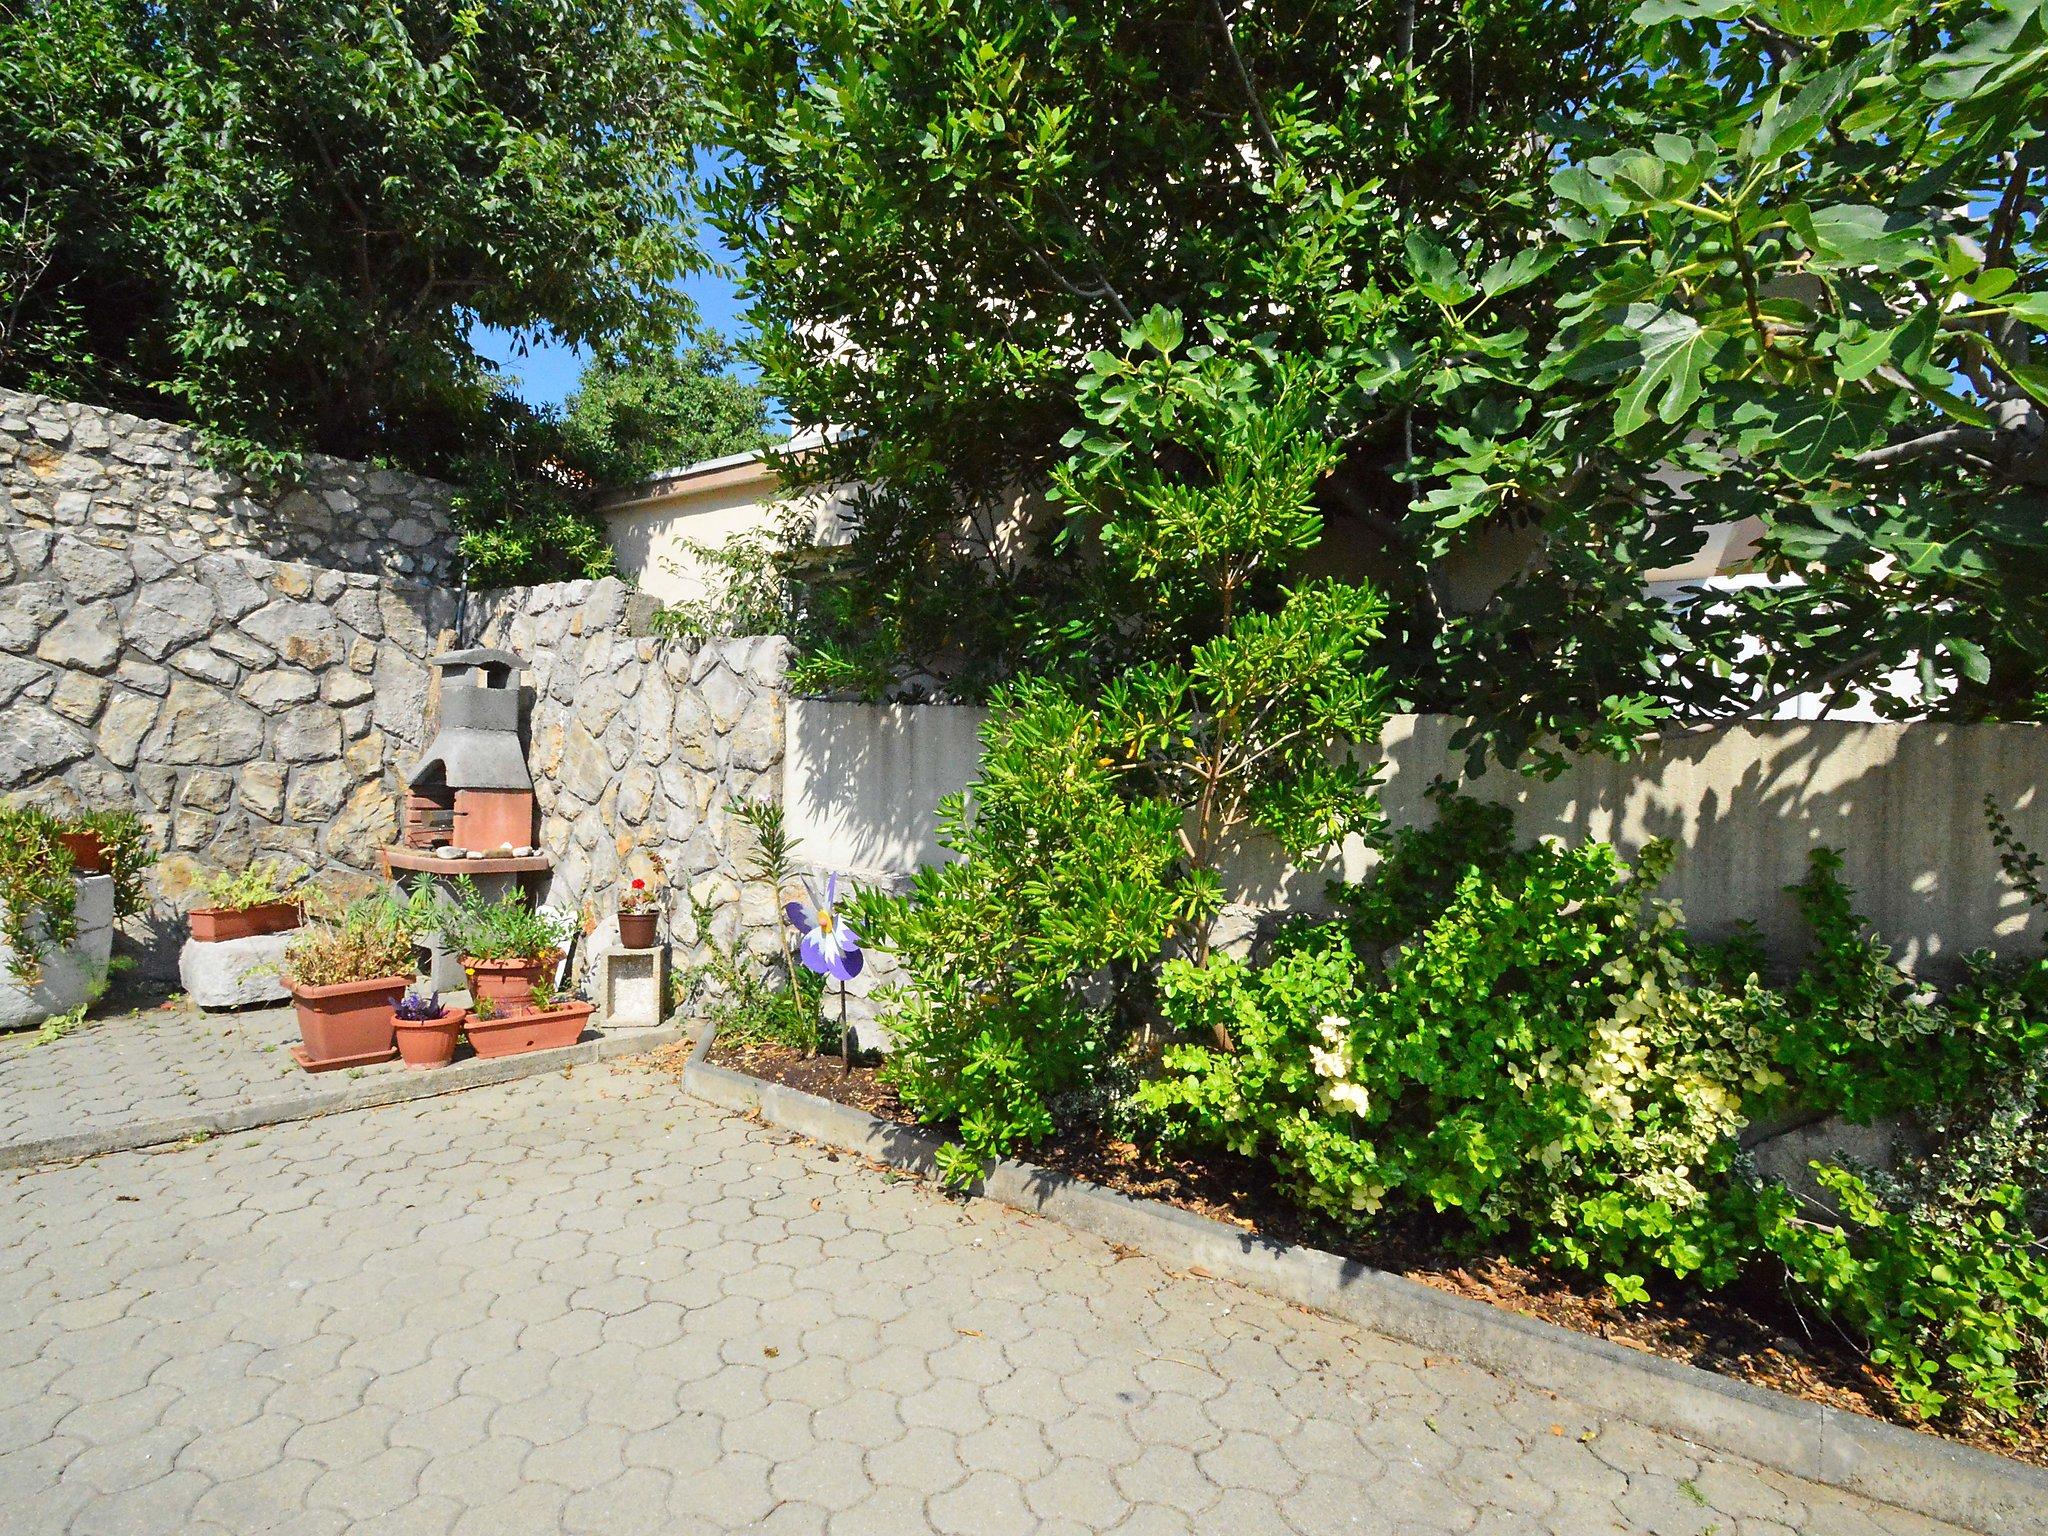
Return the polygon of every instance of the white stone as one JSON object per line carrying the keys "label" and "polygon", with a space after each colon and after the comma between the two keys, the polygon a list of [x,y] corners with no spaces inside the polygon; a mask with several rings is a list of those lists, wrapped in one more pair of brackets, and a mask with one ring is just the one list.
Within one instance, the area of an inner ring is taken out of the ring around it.
{"label": "white stone", "polygon": [[25,985],[13,972],[13,948],[0,937],[0,1030],[30,1028],[87,1003],[105,979],[111,954],[114,912],[114,883],[111,876],[87,876],[76,879],[76,936],[67,948],[40,956],[41,972],[34,986]]}
{"label": "white stone", "polygon": [[190,1000],[202,1009],[225,1009],[285,1001],[288,995],[279,976],[285,951],[295,934],[288,932],[209,942],[187,939],[179,955],[179,981]]}
{"label": "white stone", "polygon": [[606,1030],[656,1027],[663,1022],[667,989],[668,951],[663,945],[648,949],[607,948],[600,952],[596,990]]}

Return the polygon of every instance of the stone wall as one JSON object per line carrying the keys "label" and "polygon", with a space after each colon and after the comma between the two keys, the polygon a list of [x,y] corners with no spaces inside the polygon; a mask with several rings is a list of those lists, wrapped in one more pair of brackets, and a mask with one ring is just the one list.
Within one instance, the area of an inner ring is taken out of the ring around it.
{"label": "stone wall", "polygon": [[153,974],[172,969],[184,911],[196,903],[204,875],[270,857],[306,864],[325,874],[374,871],[376,849],[393,839],[398,771],[419,747],[428,707],[427,657],[453,629],[457,602],[445,591],[129,532],[56,530],[0,524],[0,791],[61,809],[134,806],[165,856],[152,873],[153,909],[127,931]]}
{"label": "stone wall", "polygon": [[746,874],[752,835],[732,812],[738,802],[781,799],[784,747],[786,642],[777,636],[707,641],[659,640],[635,634],[634,597],[621,581],[603,580],[469,595],[461,623],[465,642],[504,646],[527,660],[531,699],[529,753],[541,819],[539,845],[557,860],[549,900],[584,910],[599,926],[593,946],[608,942],[619,888],[636,876],[667,890],[664,930],[679,966],[699,957],[688,894],[712,903],[716,936],[726,944],[741,936],[764,953],[775,943],[776,896]]}
{"label": "stone wall", "polygon": [[314,455],[305,456],[295,485],[275,491],[258,489],[237,475],[212,467],[194,431],[93,406],[0,389],[0,523],[108,538],[145,537],[190,555],[231,550],[333,570],[436,582],[454,581],[460,567],[448,486],[412,475]]}

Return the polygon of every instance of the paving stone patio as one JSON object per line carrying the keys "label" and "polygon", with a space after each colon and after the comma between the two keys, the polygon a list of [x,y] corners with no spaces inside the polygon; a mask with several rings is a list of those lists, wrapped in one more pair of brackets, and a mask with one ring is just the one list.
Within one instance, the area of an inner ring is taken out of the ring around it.
{"label": "paving stone patio", "polygon": [[992,1205],[951,1203],[926,1187],[705,1107],[646,1069],[606,1066],[174,1148],[0,1177],[0,1525],[31,1533],[524,1532],[1130,1532],[1504,1532],[1906,1536],[1949,1528],[1705,1453],[1573,1404]]}
{"label": "paving stone patio", "polygon": [[415,1076],[399,1061],[316,1075],[297,1067],[288,1052],[301,1038],[290,1006],[208,1014],[180,999],[166,1007],[147,1007],[103,1018],[46,1043],[33,1030],[0,1035],[0,1161],[7,1149],[80,1133],[119,1129],[201,1112],[214,1112],[270,1104],[289,1110],[348,1083]]}
{"label": "paving stone patio", "polygon": [[[34,1030],[0,1036],[0,1143],[14,1143],[157,1115],[240,1104],[313,1080],[293,1063],[286,1051],[300,1038],[289,1006],[209,1015],[181,1001],[167,1007],[149,1007],[100,1019],[58,1039],[39,1044]],[[403,1071],[402,1064],[392,1064],[363,1071]]]}

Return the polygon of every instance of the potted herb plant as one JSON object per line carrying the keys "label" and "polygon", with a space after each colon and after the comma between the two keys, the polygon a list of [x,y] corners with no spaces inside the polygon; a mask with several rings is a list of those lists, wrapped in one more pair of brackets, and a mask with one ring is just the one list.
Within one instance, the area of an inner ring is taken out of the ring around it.
{"label": "potted herb plant", "polygon": [[303,1042],[291,1055],[307,1071],[323,1071],[390,1060],[397,1053],[392,1009],[417,977],[416,935],[432,924],[433,894],[423,881],[406,900],[388,892],[362,897],[300,930],[287,949],[283,968],[286,987],[293,999]]}
{"label": "potted herb plant", "polygon": [[65,839],[86,820],[62,820],[33,805],[0,803],[0,1028],[29,1027],[90,1002],[103,989],[113,964],[112,945],[115,919],[139,911],[143,903],[140,874],[154,860],[139,819],[126,812],[96,812],[90,818],[102,835],[100,871],[80,870]]}
{"label": "potted herb plant", "polygon": [[[113,877],[115,916],[121,918],[135,915],[145,909],[148,899],[142,883],[143,874],[158,860],[140,816],[127,809],[93,809],[69,820],[64,838],[69,847],[73,837],[85,839],[96,845],[98,870]],[[89,872],[83,864],[78,865],[81,873]]]}
{"label": "potted herb plant", "polygon": [[564,1047],[577,1042],[595,1008],[592,1003],[564,997],[543,981],[533,985],[522,1009],[501,1013],[494,1005],[488,1015],[482,1002],[468,1023],[467,1032],[472,1047],[482,1059]]}
{"label": "potted herb plant", "polygon": [[218,873],[203,882],[208,905],[192,909],[188,914],[191,937],[198,942],[215,942],[290,931],[302,926],[303,908],[295,892],[309,874],[303,867],[286,867],[274,861],[261,861],[243,870]]}
{"label": "potted herb plant", "polygon": [[534,986],[544,982],[561,955],[569,923],[556,915],[534,909],[516,889],[494,900],[485,897],[472,879],[462,876],[451,882],[452,905],[444,912],[440,926],[444,944],[460,957],[473,1001],[490,1000],[502,1016],[530,1007]]}
{"label": "potted herb plant", "polygon": [[437,993],[416,991],[404,993],[392,1010],[395,1043],[401,1057],[409,1068],[430,1068],[448,1065],[452,1060],[457,1041],[467,1017],[465,1010],[448,1008]]}
{"label": "potted herb plant", "polygon": [[100,832],[87,828],[69,828],[57,832],[58,841],[68,854],[79,874],[99,874],[107,872],[106,851]]}

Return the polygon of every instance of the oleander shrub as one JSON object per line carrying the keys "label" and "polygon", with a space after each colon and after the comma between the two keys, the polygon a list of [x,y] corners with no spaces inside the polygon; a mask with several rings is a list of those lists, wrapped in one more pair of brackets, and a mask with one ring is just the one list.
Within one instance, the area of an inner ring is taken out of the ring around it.
{"label": "oleander shrub", "polygon": [[1027,679],[998,692],[983,736],[985,751],[972,796],[954,795],[942,804],[940,842],[959,859],[922,870],[905,897],[864,893],[851,909],[862,936],[895,952],[908,979],[887,994],[894,1047],[885,1071],[918,1117],[958,1128],[946,1154],[946,1174],[957,1182],[971,1178],[984,1161],[1051,1133],[1058,1100],[1091,1089],[1105,1068],[1118,1035],[1121,981],[1216,907],[1216,882],[1186,870],[1179,835],[1181,811],[1167,800],[1129,793],[1124,783],[1122,743],[1112,737],[1101,711],[1049,682]]}

